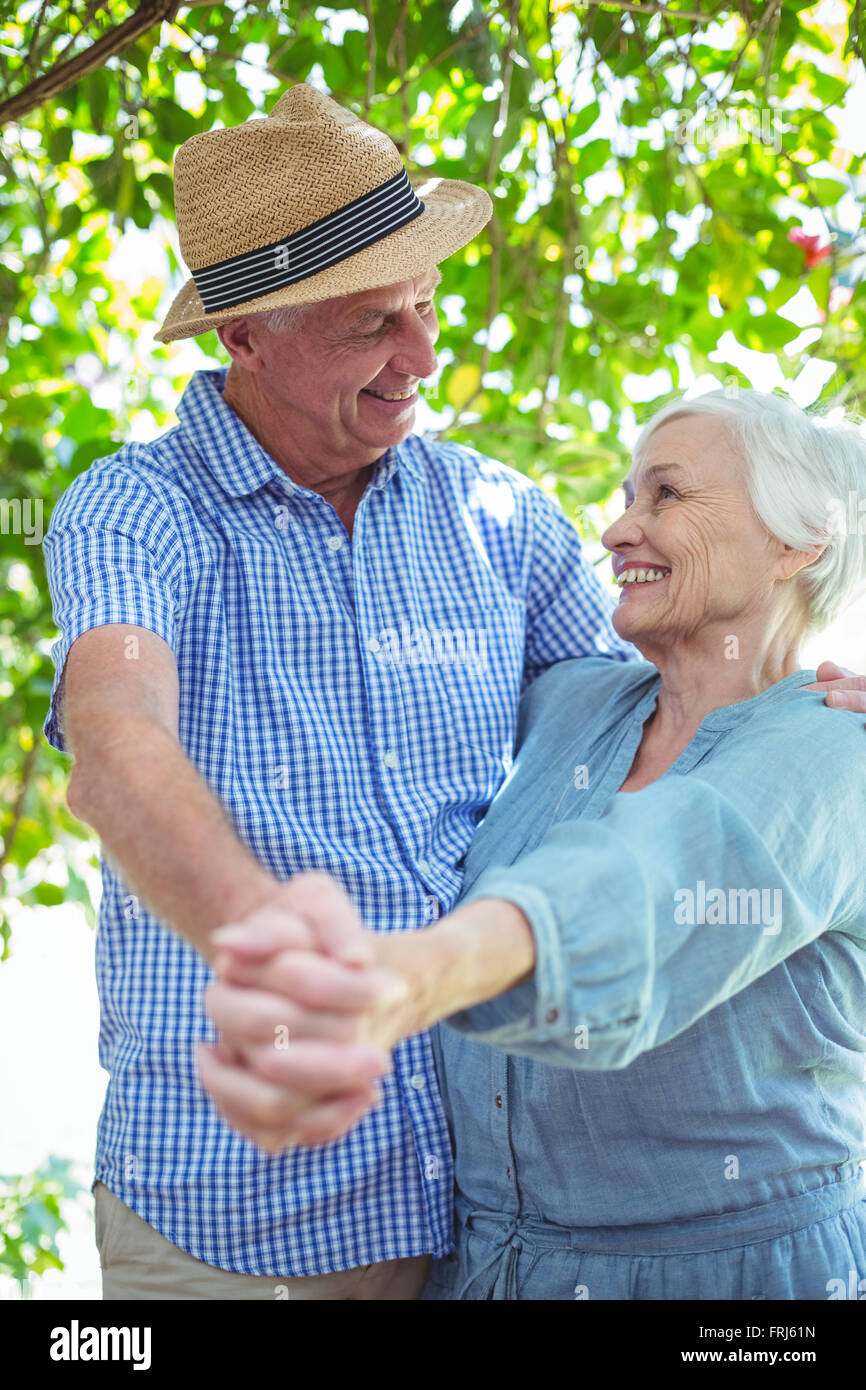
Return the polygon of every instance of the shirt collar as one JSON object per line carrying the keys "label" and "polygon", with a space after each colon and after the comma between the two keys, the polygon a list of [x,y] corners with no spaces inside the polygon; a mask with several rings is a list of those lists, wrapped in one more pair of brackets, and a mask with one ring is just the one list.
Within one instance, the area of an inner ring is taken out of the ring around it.
{"label": "shirt collar", "polygon": [[787,700],[791,691],[816,682],[817,676],[814,670],[802,668],[770,686],[758,695],[709,712],[702,721],[700,727],[714,731],[729,728],[743,719],[748,718],[760,708]]}
{"label": "shirt collar", "polygon": [[[181,432],[187,435],[220,487],[231,497],[247,496],[275,479],[286,493],[310,491],[293,481],[276,463],[222,397],[226,376],[225,369],[197,371],[187,385],[177,409]],[[401,445],[387,449],[375,465],[371,486],[382,489],[399,466],[415,477],[421,477],[424,469],[414,455],[409,436]]]}
{"label": "shirt collar", "polygon": [[[702,718],[694,737],[707,730],[712,732],[723,731],[750,717],[760,708],[789,699],[790,691],[818,681],[815,670],[802,668],[770,686],[756,696],[711,710]],[[641,725],[645,722],[657,700],[661,678],[655,667],[650,673],[643,673],[636,663],[633,672],[636,686],[646,683],[646,689],[634,707],[632,718]]]}

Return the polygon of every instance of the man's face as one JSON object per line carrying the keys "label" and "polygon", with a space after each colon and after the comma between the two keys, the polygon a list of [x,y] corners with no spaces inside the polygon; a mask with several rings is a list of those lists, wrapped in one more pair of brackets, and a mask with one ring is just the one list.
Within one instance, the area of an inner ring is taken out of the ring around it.
{"label": "man's face", "polygon": [[442,276],[435,266],[422,276],[380,289],[361,292],[313,306],[294,329],[283,335],[270,333],[262,324],[256,325],[255,345],[262,364],[256,375],[256,388],[267,397],[267,404],[292,432],[292,446],[326,469],[366,466],[407,437],[413,428],[419,381],[435,372],[437,361],[433,346],[440,332],[432,295]]}

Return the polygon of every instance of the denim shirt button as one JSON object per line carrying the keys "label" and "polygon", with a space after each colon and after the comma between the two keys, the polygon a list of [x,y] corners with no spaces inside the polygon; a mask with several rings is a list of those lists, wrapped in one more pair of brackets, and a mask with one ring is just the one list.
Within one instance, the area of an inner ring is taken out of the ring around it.
{"label": "denim shirt button", "polygon": [[555,1008],[550,1008],[545,1015],[545,1022],[549,1024],[555,1023],[559,1017],[559,1010]]}
{"label": "denim shirt button", "polygon": [[503,1098],[501,1093],[497,1093],[495,1097],[495,1104],[497,1108],[501,1109],[503,1105]]}

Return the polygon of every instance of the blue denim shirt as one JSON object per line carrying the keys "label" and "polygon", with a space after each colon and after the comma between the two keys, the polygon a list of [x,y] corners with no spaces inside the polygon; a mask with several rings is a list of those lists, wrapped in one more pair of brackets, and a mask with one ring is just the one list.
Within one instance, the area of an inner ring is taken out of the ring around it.
{"label": "blue denim shirt", "polygon": [[635,793],[618,795],[657,697],[660,675],[649,663],[623,666],[590,658],[561,661],[542,675],[522,696],[516,762],[470,845],[461,902],[492,895],[517,903],[531,922],[538,955],[534,976],[525,984],[452,1017],[437,1030],[438,1061],[456,1155],[457,1251],[436,1265],[425,1298],[825,1298],[838,1296],[836,1280],[866,1293],[866,1210],[862,1165],[866,1152],[866,819],[862,717],[825,708],[822,694],[799,691],[816,673],[800,670],[754,698],[710,712],[683,753],[659,780]]}

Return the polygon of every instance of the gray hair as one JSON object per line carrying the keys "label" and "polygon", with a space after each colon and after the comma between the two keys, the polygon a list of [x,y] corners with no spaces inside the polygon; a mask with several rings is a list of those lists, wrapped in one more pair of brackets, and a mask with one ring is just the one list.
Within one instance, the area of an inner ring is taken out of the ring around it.
{"label": "gray hair", "polygon": [[725,420],[744,461],[744,477],[753,511],[770,535],[799,552],[825,546],[819,558],[793,576],[803,616],[803,632],[823,629],[854,595],[866,577],[866,440],[856,419],[808,414],[787,397],[738,387],[734,390],[718,390],[687,400],[681,398],[663,407],[643,426],[633,452],[639,465],[651,437],[662,425],[687,416],[708,415]]}
{"label": "gray hair", "polygon": [[312,304],[299,304],[261,312],[251,316],[264,323],[271,334],[283,336],[294,330],[301,322],[308,311],[316,306]]}

